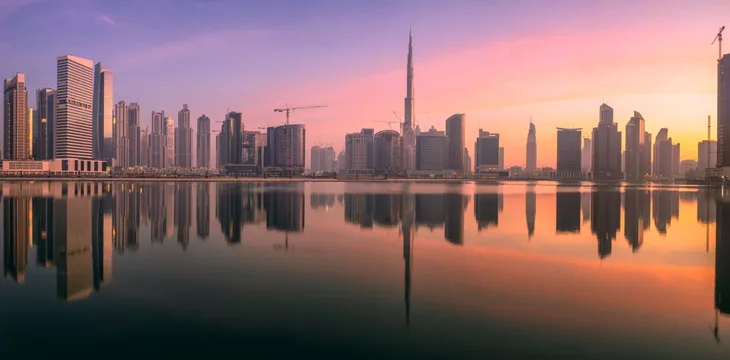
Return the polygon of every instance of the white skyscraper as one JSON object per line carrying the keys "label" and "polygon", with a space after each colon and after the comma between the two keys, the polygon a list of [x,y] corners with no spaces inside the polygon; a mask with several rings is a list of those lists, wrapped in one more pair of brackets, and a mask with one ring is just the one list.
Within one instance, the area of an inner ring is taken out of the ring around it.
{"label": "white skyscraper", "polygon": [[69,158],[92,159],[93,153],[93,116],[94,66],[93,61],[70,55],[65,55],[57,58],[57,79],[55,133],[56,139],[55,158]]}
{"label": "white skyscraper", "polygon": [[175,167],[175,144],[174,121],[172,117],[165,117],[164,128],[166,141],[165,144],[165,167]]}
{"label": "white skyscraper", "polygon": [[407,62],[407,94],[405,100],[404,122],[402,130],[403,142],[403,149],[402,162],[404,170],[411,171],[416,168],[416,134],[414,126],[415,119],[414,78],[414,73],[412,47],[412,32],[409,31],[409,48]]}

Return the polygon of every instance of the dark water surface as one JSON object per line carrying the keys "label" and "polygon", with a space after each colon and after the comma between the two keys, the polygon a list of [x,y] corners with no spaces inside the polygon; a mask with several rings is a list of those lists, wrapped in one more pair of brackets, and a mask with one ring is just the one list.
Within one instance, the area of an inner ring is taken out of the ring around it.
{"label": "dark water surface", "polygon": [[2,183],[3,277],[0,281],[0,353],[3,359],[101,356],[147,358],[199,357],[384,358],[543,358],[554,355],[588,358],[729,358],[730,350],[730,260],[730,204],[719,189],[564,186],[553,183],[509,183],[500,185],[388,183]]}

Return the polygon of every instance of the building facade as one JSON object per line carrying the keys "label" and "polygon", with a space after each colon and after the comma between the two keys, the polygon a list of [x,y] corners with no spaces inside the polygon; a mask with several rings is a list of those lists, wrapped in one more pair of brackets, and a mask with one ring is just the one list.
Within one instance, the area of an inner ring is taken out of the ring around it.
{"label": "building facade", "polygon": [[367,157],[367,148],[366,137],[361,131],[360,133],[356,133],[346,134],[345,141],[346,169],[351,172],[356,171],[364,172],[364,171],[368,170]]}
{"label": "building facade", "polygon": [[562,128],[557,128],[557,177],[568,179],[582,178],[581,163],[581,142],[582,136],[581,129],[577,128],[572,129]]}
{"label": "building facade", "polygon": [[140,108],[139,103],[133,102],[129,104],[127,114],[127,135],[129,140],[128,149],[129,153],[128,158],[128,166],[133,167],[141,166],[140,155],[141,151],[140,124]]}
{"label": "building facade", "polygon": [[172,117],[166,117],[164,120],[164,129],[163,127],[165,138],[164,163],[164,168],[169,168],[174,167],[175,163],[175,140],[174,121]]}
{"label": "building facade", "polygon": [[56,139],[55,158],[93,159],[93,112],[94,66],[93,61],[70,55],[65,55],[57,58],[57,76],[55,133]]}
{"label": "building facade", "polygon": [[190,113],[187,104],[183,104],[183,109],[178,112],[178,125],[175,136],[175,163],[177,167],[188,169],[192,167],[192,129],[190,126]]}
{"label": "building facade", "polygon": [[306,144],[306,129],[304,125],[298,124],[292,124],[275,127],[269,127],[267,130],[267,166],[275,167],[283,169],[294,174],[302,174],[306,165],[305,154]]}
{"label": "building facade", "polygon": [[143,167],[150,167],[150,156],[149,149],[150,151],[149,138],[149,128],[140,129],[140,137],[139,158],[139,162],[138,166]]}
{"label": "building facade", "polygon": [[449,152],[449,139],[444,131],[437,131],[433,126],[429,131],[420,133],[417,137],[416,146],[416,170],[425,171],[442,171],[448,168]]}
{"label": "building facade", "polygon": [[724,54],[718,62],[718,79],[717,102],[717,129],[717,166],[723,168],[730,167],[730,74],[725,74],[724,70],[730,70],[730,54]]}
{"label": "building facade", "polygon": [[93,139],[93,158],[96,159],[106,160],[109,164],[115,156],[113,132],[114,132],[113,115],[114,108],[113,95],[113,75],[111,71],[102,67],[102,63],[97,63],[94,68],[93,118],[92,121]]}
{"label": "building facade", "polygon": [[38,121],[38,126],[36,138],[36,159],[41,160],[48,160],[53,157],[51,139],[53,135],[52,128],[53,124],[52,122],[53,116],[52,114],[55,110],[55,104],[53,101],[53,89],[47,88],[36,90],[36,117]]}
{"label": "building facade", "polygon": [[401,158],[402,154],[401,143],[402,145],[402,139],[399,133],[393,130],[385,130],[376,133],[374,137],[375,149],[375,172],[379,174],[392,174],[399,173],[402,168]]}
{"label": "building facade", "polygon": [[668,136],[668,128],[662,128],[657,135],[654,144],[654,175],[659,178],[670,179],[673,177],[673,150],[672,138]]}
{"label": "building facade", "polygon": [[479,129],[479,135],[475,143],[474,168],[475,173],[485,172],[497,169],[499,164],[499,134],[495,134]]}
{"label": "building facade", "polygon": [[3,134],[3,160],[25,160],[30,158],[30,145],[27,140],[29,136],[27,91],[25,83],[25,77],[23,73],[18,73],[12,78],[4,79],[4,112],[3,119],[4,123]]}
{"label": "building facade", "polygon": [[446,132],[449,142],[448,168],[457,172],[457,174],[462,174],[465,172],[464,163],[464,154],[462,150],[465,148],[465,114],[454,114],[446,120]]}
{"label": "building facade", "polygon": [[531,121],[530,123],[527,140],[526,151],[526,171],[533,172],[537,170],[537,163],[536,165],[537,157],[536,134],[536,129],[534,124]]}
{"label": "building facade", "polygon": [[158,112],[152,111],[152,129],[149,138],[149,165],[151,168],[162,169],[166,167],[165,159],[166,143],[166,137],[165,133],[166,129],[165,124],[165,115],[164,111]]}
{"label": "building facade", "polygon": [[645,133],[645,121],[639,112],[634,111],[634,115],[629,121],[626,126],[625,165],[625,178],[629,181],[642,181],[649,172],[649,168],[645,168],[645,153],[650,145],[645,143],[646,138]]}
{"label": "building facade", "polygon": [[114,111],[114,126],[115,131],[114,136],[115,144],[115,160],[113,166],[125,168],[129,166],[129,144],[127,114],[128,116],[128,105],[123,101],[119,101],[116,105]]}
{"label": "building facade", "polygon": [[197,119],[197,140],[196,165],[200,168],[210,168],[210,119],[204,114]]}
{"label": "building facade", "polygon": [[617,124],[613,122],[613,109],[605,103],[600,106],[599,125],[593,129],[592,138],[593,149],[592,153],[593,157],[592,164],[592,175],[594,180],[622,180],[622,169],[621,133],[618,129]]}
{"label": "building facade", "polygon": [[715,168],[717,164],[717,142],[713,140],[704,140],[698,144],[698,166],[697,170],[704,175],[707,168]]}

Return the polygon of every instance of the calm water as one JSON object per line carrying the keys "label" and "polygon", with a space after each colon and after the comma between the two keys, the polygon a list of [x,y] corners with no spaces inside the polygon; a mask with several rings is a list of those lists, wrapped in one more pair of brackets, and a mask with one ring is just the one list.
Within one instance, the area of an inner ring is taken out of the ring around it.
{"label": "calm water", "polygon": [[719,191],[693,188],[598,188],[541,184],[464,185],[387,183],[297,183],[275,184],[227,183],[35,183],[2,183],[3,277],[0,281],[0,352],[2,359],[90,355],[134,356],[221,355],[268,357],[467,358],[562,355],[596,358],[727,358],[730,352],[730,272],[730,229],[730,203],[721,202]]}

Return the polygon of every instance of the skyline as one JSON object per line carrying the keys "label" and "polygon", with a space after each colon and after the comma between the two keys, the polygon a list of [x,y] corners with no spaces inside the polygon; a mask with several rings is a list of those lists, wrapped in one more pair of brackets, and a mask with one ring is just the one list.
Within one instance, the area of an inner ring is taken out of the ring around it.
{"label": "skyline", "polygon": [[[55,86],[55,57],[68,53],[103,63],[115,76],[114,101],[138,102],[141,109],[141,127],[151,127],[149,114],[153,111],[177,112],[183,103],[189,104],[193,119],[205,114],[214,122],[221,120],[227,108],[242,112],[247,129],[283,124],[283,116],[270,110],[283,104],[298,105],[328,104],[322,111],[294,113],[291,122],[305,124],[308,133],[307,146],[332,143],[338,151],[344,148],[345,135],[363,128],[388,129],[386,124],[375,122],[393,120],[393,109],[403,118],[404,77],[409,19],[413,29],[414,65],[417,88],[415,114],[421,129],[444,129],[444,120],[455,113],[466,113],[466,144],[477,137],[478,127],[505,138],[505,166],[524,165],[525,153],[523,142],[531,116],[537,128],[538,166],[556,166],[557,127],[583,127],[584,135],[598,123],[598,107],[603,100],[615,109],[614,120],[622,130],[635,110],[645,115],[647,132],[656,134],[660,128],[669,127],[675,142],[684,143],[682,159],[697,159],[696,143],[706,138],[706,116],[712,115],[714,140],[716,136],[716,48],[709,44],[724,19],[719,16],[730,4],[706,3],[686,9],[680,5],[656,2],[580,4],[574,1],[560,1],[549,5],[524,0],[521,6],[505,2],[482,3],[470,1],[439,4],[350,2],[346,5],[323,0],[306,7],[291,1],[240,4],[224,1],[206,3],[180,2],[162,11],[164,2],[131,1],[123,6],[76,0],[90,11],[74,13],[59,4],[42,1],[17,0],[0,7],[0,43],[11,50],[0,64],[4,77],[25,73],[30,105],[35,103],[35,89]],[[52,26],[49,17],[77,17],[83,21],[55,32],[59,37],[45,38],[39,35]],[[158,32],[150,32],[150,26],[169,17],[181,17],[182,21],[168,23]],[[242,28],[227,28],[225,19],[240,16]],[[286,7],[300,10],[295,19],[281,13]],[[187,27],[189,17],[212,20]],[[575,16],[569,28],[562,25],[569,16]],[[226,48],[228,56],[221,58],[217,49]],[[38,14],[31,19],[17,16],[25,13]],[[674,27],[658,25],[671,20]],[[242,46],[230,48],[235,39]]]}

